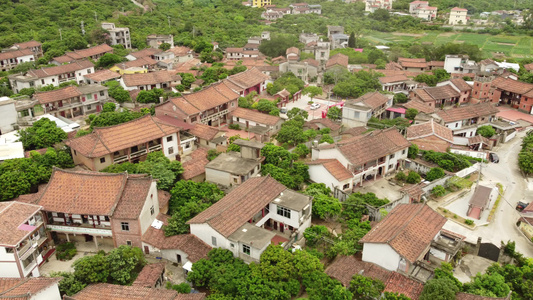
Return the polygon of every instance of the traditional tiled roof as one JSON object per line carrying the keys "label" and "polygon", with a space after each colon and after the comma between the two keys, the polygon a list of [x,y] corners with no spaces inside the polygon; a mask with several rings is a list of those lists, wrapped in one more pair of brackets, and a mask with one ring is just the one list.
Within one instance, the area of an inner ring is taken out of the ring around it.
{"label": "traditional tiled roof", "polygon": [[188,132],[191,134],[199,138],[209,141],[215,138],[219,132],[221,132],[218,128],[212,127],[208,125],[199,123],[196,123],[194,128],[193,128]]}
{"label": "traditional tiled roof", "polygon": [[55,57],[53,60],[61,64],[71,62],[77,60],[88,58],[93,56],[108,53],[113,53],[113,48],[106,44],[102,44],[96,46],[85,49],[79,50],[75,50],[72,52],[66,52],[64,56]]}
{"label": "traditional tiled roof", "polygon": [[343,131],[342,132],[343,135],[348,134],[348,135],[357,136],[364,134],[368,129],[369,128],[363,127],[352,127],[354,128],[349,128]]}
{"label": "traditional tiled roof", "polygon": [[336,131],[340,129],[341,125],[336,123],[330,119],[326,118],[320,118],[318,119],[314,119],[310,121],[307,121],[304,125],[304,127],[308,127],[314,129],[319,129],[319,127],[315,124],[320,124],[326,127],[331,129],[331,131]]}
{"label": "traditional tiled roof", "polygon": [[73,296],[66,296],[64,300],[88,300],[101,299],[105,295],[105,300],[187,300],[200,300],[205,299],[205,294],[201,293],[193,294],[177,294],[179,292],[172,290],[148,288],[139,286],[125,286],[102,283],[91,284]]}
{"label": "traditional tiled roof", "polygon": [[129,68],[139,67],[150,66],[157,64],[157,61],[148,56],[144,57],[142,57],[132,61],[128,61],[116,64],[115,66],[123,70],[125,70]]}
{"label": "traditional tiled roof", "polygon": [[434,122],[432,118],[429,122],[420,124],[416,124],[411,126],[407,128],[406,136],[407,140],[410,140],[424,138],[429,136],[434,135],[451,143],[453,143],[453,134],[452,130],[444,126]]}
{"label": "traditional tiled roof", "polygon": [[256,68],[252,68],[245,71],[228,77],[225,81],[230,82],[237,87],[232,87],[233,91],[240,92],[254,86],[262,83],[269,79],[270,77],[264,74]]}
{"label": "traditional tiled roof", "polygon": [[40,42],[32,40],[33,41],[24,42],[20,43],[16,43],[13,45],[20,49],[24,49],[36,47],[42,46],[42,44]]}
{"label": "traditional tiled roof", "polygon": [[310,58],[303,60],[300,62],[307,63],[309,63],[307,64],[315,67],[319,67],[320,64],[317,60]]}
{"label": "traditional tiled roof", "polygon": [[61,277],[50,278],[44,277],[32,277],[28,278],[0,278],[0,299],[21,300],[25,300],[36,299],[35,295],[48,288],[54,284],[57,284],[61,279]]}
{"label": "traditional tiled roof", "polygon": [[382,281],[384,283],[385,287],[384,291],[403,294],[414,300],[418,299],[423,289],[423,284],[398,273],[389,271],[377,265],[370,263],[356,260],[355,256],[339,256],[324,272],[331,277],[340,281],[344,286],[348,287],[354,275],[359,274],[373,279]]}
{"label": "traditional tiled roof", "polygon": [[374,109],[378,108],[388,102],[390,100],[386,96],[378,92],[370,92],[354,100],[354,102],[362,102],[366,105],[372,109]]}
{"label": "traditional tiled roof", "polygon": [[418,100],[413,100],[401,105],[408,109],[411,108],[417,109],[419,112],[428,113],[433,113],[435,110],[435,108],[431,106],[430,106],[423,102]]}
{"label": "traditional tiled roof", "polygon": [[[430,66],[435,67],[439,67],[443,68],[445,63],[444,61],[431,61],[427,64]],[[435,7],[428,7],[425,9],[438,9]]]}
{"label": "traditional tiled roof", "polygon": [[119,219],[123,219],[136,220],[139,216],[145,203],[153,181],[152,177],[148,176],[144,177],[134,177],[130,176],[127,181],[125,186],[121,197],[117,205],[114,213],[112,218]]}
{"label": "traditional tiled roof", "polygon": [[460,93],[455,90],[454,88],[449,85],[442,85],[444,86],[429,87],[424,89],[427,93],[431,97],[436,100],[447,99],[460,96]]}
{"label": "traditional tiled roof", "polygon": [[205,173],[205,167],[209,161],[207,158],[207,150],[204,148],[198,148],[192,152],[189,156],[191,159],[188,161],[182,162],[182,165],[185,171],[181,175],[185,181],[193,178],[204,173]]}
{"label": "traditional tiled roof", "polygon": [[342,181],[353,177],[353,174],[349,171],[336,159],[318,159],[320,160],[316,160],[308,162],[305,164],[312,165],[321,165],[334,177],[339,181]]}
{"label": "traditional tiled roof", "polygon": [[287,56],[289,54],[296,54],[298,55],[300,51],[297,47],[291,47],[287,49],[286,52]]}
{"label": "traditional tiled roof", "polygon": [[346,141],[337,142],[337,146],[343,156],[355,166],[359,166],[369,162],[391,154],[406,148],[411,144],[399,133],[397,129],[393,127],[388,129],[375,131],[369,133],[364,136],[352,138]]}
{"label": "traditional tiled roof", "polygon": [[476,135],[476,136],[468,138],[468,145],[478,144],[483,143],[487,145],[490,145],[490,140],[480,135]]}
{"label": "traditional tiled roof", "polygon": [[418,260],[430,244],[433,239],[439,232],[447,220],[428,206],[424,204],[400,204],[393,209],[388,215],[360,240],[361,243],[376,243],[387,244],[395,250],[398,254],[412,263]]}
{"label": "traditional tiled roof", "polygon": [[177,46],[168,50],[174,53],[176,57],[186,56],[189,52],[193,51],[189,48],[184,46]]}
{"label": "traditional tiled roof", "polygon": [[[191,234],[184,234],[169,236],[165,236],[163,229],[157,229],[151,226],[150,226],[147,231],[143,234],[142,241],[155,247],[162,250],[169,249],[177,249],[186,253],[188,260],[194,263],[203,258],[207,258],[207,254],[211,249],[211,247],[195,236]],[[168,224],[168,220],[169,216],[163,214],[159,214],[156,220],[162,221],[164,226]]]}
{"label": "traditional tiled roof", "polygon": [[76,86],[68,86],[63,88],[56,90],[35,93],[33,97],[37,100],[42,104],[54,102],[62,100],[66,100],[71,98],[80,97],[82,94]]}
{"label": "traditional tiled roof", "polygon": [[329,58],[326,64],[326,69],[327,69],[333,66],[337,65],[341,66],[346,67],[348,66],[349,60],[348,56],[345,55],[340,53],[338,53],[333,56]]}
{"label": "traditional tiled roof", "polygon": [[29,49],[22,49],[20,50],[15,50],[3,52],[0,52],[0,61],[2,60],[6,60],[13,59],[24,56],[33,55],[35,54]]}
{"label": "traditional tiled roof", "polygon": [[106,69],[98,71],[97,72],[85,75],[83,76],[86,78],[96,82],[102,82],[114,79],[120,78],[122,76],[116,72]]}
{"label": "traditional tiled roof", "polygon": [[466,81],[461,78],[455,78],[457,79],[452,79],[450,80],[452,84],[462,92],[472,90],[472,88]]}
{"label": "traditional tiled roof", "polygon": [[448,123],[477,117],[488,117],[495,114],[500,111],[490,103],[479,103],[479,104],[457,107],[459,108],[454,108],[437,112],[437,115],[442,118],[444,122]]}
{"label": "traditional tiled roof", "polygon": [[396,82],[401,82],[409,80],[410,79],[406,76],[402,74],[403,75],[399,75],[380,77],[378,78],[381,84],[384,84]]}
{"label": "traditional tiled roof", "polygon": [[147,48],[139,51],[133,52],[132,52],[129,54],[137,59],[144,57],[149,57],[162,52],[160,49],[152,48]]}
{"label": "traditional tiled roof", "polygon": [[287,188],[268,175],[264,177],[257,177],[251,178],[246,181],[210,207],[187,222],[189,224],[199,224],[206,223],[223,236],[228,237],[249,220],[260,210],[275,199],[281,193]]}
{"label": "traditional tiled roof", "polygon": [[450,10],[452,11],[469,11],[467,9],[456,7],[455,7]]}
{"label": "traditional tiled roof", "polygon": [[141,86],[148,85],[154,85],[160,83],[164,83],[174,81],[175,77],[169,72],[165,70],[153,72],[147,73],[125,74],[124,73],[123,78],[124,84],[129,87]]}
{"label": "traditional tiled roof", "polygon": [[492,81],[492,85],[497,88],[506,91],[512,92],[518,94],[525,94],[530,91],[533,90],[533,84],[531,84],[508,78],[498,77]]}
{"label": "traditional tiled roof", "polygon": [[281,119],[280,117],[274,116],[267,114],[262,113],[255,110],[238,107],[231,113],[234,117],[236,117],[241,118],[245,120],[249,120],[259,124],[263,124],[273,126],[277,124]]}
{"label": "traditional tiled roof", "polygon": [[150,288],[154,288],[157,282],[165,271],[165,267],[166,263],[165,262],[156,263],[150,264],[145,265],[131,286],[138,286]]}
{"label": "traditional tiled roof", "polygon": [[510,298],[504,297],[488,297],[484,296],[476,295],[460,292],[455,295],[455,299],[458,300],[506,300]]}
{"label": "traditional tiled roof", "polygon": [[243,52],[243,48],[226,48],[225,51],[227,53],[239,53]]}
{"label": "traditional tiled roof", "polygon": [[66,144],[86,157],[95,158],[144,143],[175,133],[179,132],[180,128],[163,123],[149,115],[124,123],[108,127],[94,128],[93,132],[84,136],[67,140]]}
{"label": "traditional tiled roof", "polygon": [[158,195],[158,200],[160,209],[168,206],[171,195],[169,192],[161,190],[159,190],[157,191]]}
{"label": "traditional tiled roof", "polygon": [[[93,68],[94,64],[88,60],[82,60],[78,61],[75,61],[68,64],[52,67],[33,70],[28,70],[28,75],[38,78],[42,78],[52,76],[68,73],[72,73],[84,69]],[[17,76],[16,75],[11,76]]]}
{"label": "traditional tiled roof", "polygon": [[20,227],[24,223],[43,208],[39,205],[32,204],[15,201],[11,201],[7,202],[0,202],[0,245],[14,247],[19,243],[32,232]]}

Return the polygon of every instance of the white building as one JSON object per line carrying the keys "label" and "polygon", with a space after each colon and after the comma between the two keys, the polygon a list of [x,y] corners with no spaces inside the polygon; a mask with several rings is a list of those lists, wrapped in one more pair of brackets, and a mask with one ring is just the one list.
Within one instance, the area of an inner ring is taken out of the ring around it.
{"label": "white building", "polygon": [[436,7],[430,7],[428,1],[414,1],[410,3],[409,9],[409,13],[413,16],[426,20],[430,21],[436,18],[438,8]]}
{"label": "white building", "polygon": [[287,188],[269,176],[251,178],[233,190],[206,210],[187,222],[190,226],[191,233],[212,247],[218,247],[230,250],[233,254],[247,262],[259,261],[261,253],[271,244],[281,244],[287,249],[292,241],[300,239],[303,233],[311,224],[311,214],[312,204],[311,197],[298,193]]}
{"label": "white building", "polygon": [[8,202],[0,202],[0,232],[3,232],[0,236],[0,277],[18,278],[33,277],[40,277],[39,264],[43,262],[43,254],[47,254],[43,249],[48,239],[47,234],[43,225],[42,206],[16,201],[10,201]]}
{"label": "white building", "polygon": [[450,12],[449,23],[451,25],[466,25],[468,20],[467,16],[468,10],[463,8],[455,7],[453,8],[452,8]]}
{"label": "white building", "polygon": [[14,68],[18,65],[22,63],[31,62],[35,61],[35,57],[33,51],[29,49],[24,49],[20,50],[11,50],[0,53],[0,71],[4,72],[10,70]]}
{"label": "white building", "polygon": [[318,159],[306,163],[309,167],[310,180],[317,183],[323,183],[332,190],[337,189],[344,191],[351,191],[353,185],[353,181],[354,175],[347,169],[336,159]]}
{"label": "white building", "polygon": [[358,136],[335,144],[324,144],[312,149],[312,160],[331,159],[336,159],[350,172],[354,174],[353,179],[353,187],[362,185],[364,181],[375,179],[386,175],[399,169],[407,157],[407,151],[410,144],[395,127],[383,130],[377,130],[369,133],[361,137]]}
{"label": "white building", "polygon": [[378,9],[385,9],[390,11],[392,9],[392,5],[394,1],[395,0],[365,0],[365,11],[368,12],[373,13]]}
{"label": "white building", "polygon": [[115,27],[115,23],[102,23],[102,28],[108,31],[109,31],[110,35],[111,45],[123,45],[125,49],[130,49],[132,48],[129,28],[123,27]]}
{"label": "white building", "polygon": [[15,106],[16,102],[8,97],[0,97],[0,135],[13,131],[14,129],[13,125],[17,124],[17,112]]}
{"label": "white building", "polygon": [[392,106],[393,102],[392,95],[385,95],[378,92],[371,92],[373,93],[368,93],[354,100],[346,101],[342,111],[342,124],[348,127],[356,127],[365,126],[372,117],[380,118],[387,108]]}

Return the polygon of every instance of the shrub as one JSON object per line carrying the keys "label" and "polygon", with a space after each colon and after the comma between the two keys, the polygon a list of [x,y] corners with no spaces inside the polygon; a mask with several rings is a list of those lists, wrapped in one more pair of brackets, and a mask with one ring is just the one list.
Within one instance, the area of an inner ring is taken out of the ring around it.
{"label": "shrub", "polygon": [[463,222],[468,225],[473,225],[474,223],[474,221],[469,219],[467,219]]}
{"label": "shrub", "polygon": [[432,168],[426,175],[426,180],[431,181],[441,178],[445,176],[445,173],[443,169],[438,167],[436,168]]}
{"label": "shrub", "polygon": [[56,258],[59,260],[70,260],[77,254],[77,250],[75,247],[74,243],[70,242],[60,244],[56,246]]}
{"label": "shrub", "polygon": [[399,181],[405,181],[407,179],[407,175],[403,172],[398,172],[395,177],[396,180]]}
{"label": "shrub", "polygon": [[445,188],[443,186],[439,185],[438,185],[434,187],[431,192],[434,196],[439,197],[444,196],[446,192]]}
{"label": "shrub", "polygon": [[421,181],[421,177],[420,176],[417,172],[413,171],[410,171],[406,179],[406,182],[411,184],[415,184],[420,182]]}
{"label": "shrub", "polygon": [[167,282],[166,287],[168,289],[172,289],[182,294],[187,294],[191,292],[191,287],[189,284],[185,283],[178,284],[172,285],[172,283],[171,282]]}
{"label": "shrub", "polygon": [[238,124],[230,124],[229,127],[229,129],[238,130],[240,130],[240,125]]}

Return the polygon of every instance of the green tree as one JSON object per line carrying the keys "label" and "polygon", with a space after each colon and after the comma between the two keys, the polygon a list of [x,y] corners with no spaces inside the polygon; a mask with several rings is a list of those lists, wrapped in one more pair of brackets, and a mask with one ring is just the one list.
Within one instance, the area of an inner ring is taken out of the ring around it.
{"label": "green tree", "polygon": [[406,110],[406,112],[405,117],[410,120],[414,120],[417,114],[418,114],[418,110],[413,108],[410,108]]}
{"label": "green tree", "polygon": [[440,268],[436,268],[434,272],[434,278],[438,279],[443,278],[447,278],[454,282],[458,289],[461,290],[463,287],[462,283],[456,278],[454,277],[453,272],[453,267],[450,263],[442,262]]}
{"label": "green tree", "polygon": [[99,254],[94,256],[89,256],[83,257],[75,261],[72,266],[74,269],[74,274],[78,280],[86,284],[103,282],[107,282],[109,276],[108,263],[104,255]]}
{"label": "green tree", "polygon": [[322,95],[323,91],[321,87],[313,86],[310,86],[312,85],[306,87],[302,90],[302,94],[307,95],[311,98],[311,102],[313,99],[313,98],[319,95]]}
{"label": "green tree", "polygon": [[381,299],[388,300],[410,300],[412,299],[408,297],[403,294],[388,292],[384,292],[384,297]]}
{"label": "green tree", "polygon": [[142,250],[139,248],[122,245],[114,249],[105,256],[108,265],[109,277],[109,281],[114,284],[128,285],[132,283],[138,273],[146,263]]}
{"label": "green tree", "polygon": [[269,57],[273,57],[284,56],[287,49],[291,47],[297,46],[298,42],[297,38],[293,35],[281,35],[273,35],[270,40],[263,40],[259,46],[259,51],[265,55]]}
{"label": "green tree", "polygon": [[440,185],[436,185],[431,191],[432,194],[437,197],[441,197],[445,195],[446,193],[446,191],[444,187]]}
{"label": "green tree", "polygon": [[355,48],[356,44],[355,36],[354,32],[352,32],[349,37],[348,42],[348,47],[351,48]]}
{"label": "green tree", "polygon": [[67,139],[67,135],[61,128],[57,127],[56,123],[46,118],[41,118],[41,119],[33,123],[32,127],[26,129],[22,129],[17,132],[19,137],[18,141],[22,142],[25,150],[32,150],[50,147]]}
{"label": "green tree", "polygon": [[293,153],[297,154],[299,157],[303,158],[307,156],[310,152],[309,148],[304,144],[298,144],[294,150]]}
{"label": "green tree", "polygon": [[435,278],[427,281],[420,296],[419,300],[455,300],[455,294],[460,291],[454,281],[446,277],[441,278]]}
{"label": "green tree", "polygon": [[162,43],[159,45],[159,49],[163,51],[166,51],[170,49],[172,45],[168,43]]}
{"label": "green tree", "polygon": [[116,110],[116,106],[115,104],[111,102],[108,102],[103,105],[103,109],[102,112],[114,112]]}
{"label": "green tree", "polygon": [[59,292],[63,295],[71,296],[77,293],[83,289],[87,286],[87,284],[77,279],[73,273],[67,272],[51,272],[49,277],[62,277],[58,284]]}
{"label": "green tree", "polygon": [[257,108],[260,112],[269,113],[273,110],[277,109],[277,107],[275,103],[269,100],[265,99],[262,99],[258,101]]}
{"label": "green tree", "polygon": [[292,109],[287,112],[287,118],[291,120],[298,116],[299,116],[304,120],[306,120],[308,117],[308,112],[299,108],[295,107],[292,108]]}
{"label": "green tree", "polygon": [[338,120],[342,119],[342,112],[341,108],[334,106],[332,107],[330,107],[327,112],[327,118],[328,118],[335,121]]}
{"label": "green tree", "polygon": [[406,103],[409,99],[405,94],[401,93],[397,93],[395,94],[393,99],[394,103]]}
{"label": "green tree", "polygon": [[420,176],[417,172],[413,171],[410,171],[408,174],[406,181],[407,183],[414,184],[419,183],[421,181],[421,177]]}
{"label": "green tree", "polygon": [[477,295],[489,297],[505,297],[509,294],[510,290],[509,286],[506,282],[504,276],[498,273],[486,274],[481,275],[479,272],[472,280],[471,282],[465,284],[463,288],[465,292],[470,293]]}
{"label": "green tree", "polygon": [[408,149],[408,158],[413,159],[414,159],[418,156],[419,150],[418,146],[415,144],[411,144]]}
{"label": "green tree", "polygon": [[479,127],[476,132],[476,135],[480,135],[486,138],[490,138],[496,134],[496,132],[494,128],[492,126],[488,125],[484,125]]}
{"label": "green tree", "polygon": [[430,170],[426,175],[426,180],[431,181],[441,178],[445,176],[445,173],[443,169],[441,168],[436,167],[431,169]]}
{"label": "green tree", "polygon": [[108,68],[123,61],[123,59],[121,56],[111,53],[106,53],[100,57],[95,65],[96,68]]}
{"label": "green tree", "polygon": [[342,206],[338,199],[328,195],[316,195],[313,200],[313,208],[312,213],[314,217],[324,220],[336,218],[341,212]]}
{"label": "green tree", "polygon": [[377,279],[373,279],[358,274],[353,276],[351,282],[350,280],[350,285],[349,289],[353,294],[356,299],[378,299],[381,295],[381,294],[385,287],[384,283]]}

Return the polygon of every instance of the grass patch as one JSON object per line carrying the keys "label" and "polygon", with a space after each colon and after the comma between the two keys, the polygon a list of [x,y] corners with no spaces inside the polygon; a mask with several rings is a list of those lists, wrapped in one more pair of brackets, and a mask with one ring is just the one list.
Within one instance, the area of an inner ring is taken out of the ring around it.
{"label": "grass patch", "polygon": [[457,39],[458,34],[455,34],[448,36],[442,34],[438,36],[437,36],[435,40],[435,44],[444,44],[446,43],[455,41],[456,37]]}
{"label": "grass patch", "polygon": [[487,220],[490,222],[493,220],[502,197],[502,196],[504,192],[502,184],[498,183],[497,184],[498,192],[499,192],[498,196],[490,212]]}
{"label": "grass patch", "polygon": [[483,46],[489,36],[487,35],[481,34],[463,33],[458,36],[456,40],[464,41],[466,43],[475,44],[481,47]]}
{"label": "grass patch", "polygon": [[497,43],[516,44],[520,39],[520,37],[501,36],[492,36],[494,37],[489,37],[489,41],[496,43]]}
{"label": "grass patch", "polygon": [[506,54],[506,55],[510,55],[511,52],[514,46],[512,45],[502,45],[491,41],[487,41],[483,47],[483,49],[482,50],[486,52],[502,52]]}
{"label": "grass patch", "polygon": [[454,176],[447,180],[447,185],[450,190],[455,191],[461,190],[465,188],[470,188],[473,184],[473,182],[468,179],[466,179],[456,176]]}
{"label": "grass patch", "polygon": [[455,221],[458,223],[463,225],[464,226],[472,228],[474,227],[474,223],[472,221],[472,224],[468,224],[466,221],[469,219],[466,219],[455,214],[441,207],[438,207],[437,210],[440,214],[447,218]]}

